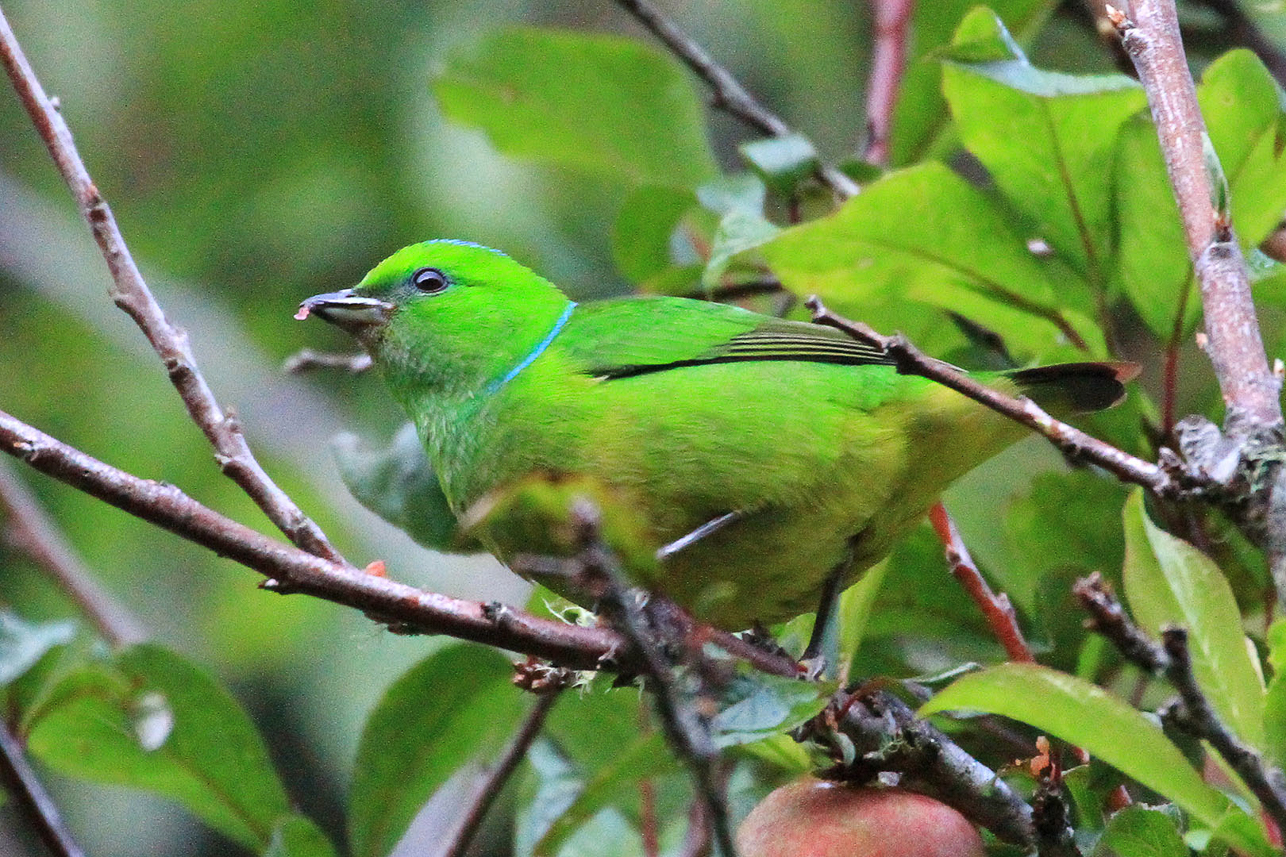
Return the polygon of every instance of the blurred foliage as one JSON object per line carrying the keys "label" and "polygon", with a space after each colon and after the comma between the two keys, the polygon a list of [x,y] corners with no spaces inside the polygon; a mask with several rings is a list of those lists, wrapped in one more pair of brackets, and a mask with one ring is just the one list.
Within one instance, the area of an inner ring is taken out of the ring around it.
{"label": "blurred foliage", "polygon": [[[424,551],[462,546],[433,478],[378,382],[334,373],[283,379],[277,365],[302,345],[348,349],[340,334],[290,322],[299,298],[350,284],[391,249],[430,236],[464,237],[504,249],[583,299],[638,291],[711,296],[776,277],[786,292],[743,300],[783,313],[806,293],[967,367],[1109,356],[1140,361],[1145,371],[1126,404],[1087,423],[1097,434],[1137,454],[1153,455],[1167,415],[1218,411],[1218,392],[1191,338],[1200,310],[1141,88],[1122,74],[1073,3],[997,0],[990,11],[961,0],[917,4],[888,172],[857,163],[870,41],[867,5],[768,0],[666,3],[687,30],[801,133],[766,142],[710,108],[699,84],[611,4],[584,0],[385,0],[373,3],[200,2],[13,0],[4,9],[47,89],[58,96],[88,164],[167,311],[186,328],[220,399],[238,410],[266,467],[354,560],[385,559],[396,576],[449,594],[521,603],[525,589],[494,564]],[[497,652],[383,633],[356,611],[259,592],[254,575],[76,493],[23,472],[76,547],[158,641],[111,653],[67,621],[76,611],[14,544],[0,545],[0,670],[7,707],[90,854],[386,854],[401,837],[430,843],[448,831],[478,768],[495,756],[527,706]],[[1263,563],[1215,515],[1143,501],[1097,471],[1072,471],[1032,440],[958,484],[948,498],[988,576],[1012,595],[1045,667],[1007,665],[976,608],[944,572],[939,545],[923,527],[846,595],[830,657],[857,676],[912,677],[990,663],[937,695],[928,708],[997,712],[1091,751],[1096,763],[1067,772],[1085,853],[1131,855],[1270,850],[1242,792],[1206,783],[1148,714],[1122,700],[1138,679],[1085,632],[1066,594],[1073,577],[1097,570],[1119,581],[1144,628],[1179,621],[1189,628],[1198,676],[1238,735],[1280,762],[1286,755],[1285,631],[1265,632]],[[141,337],[103,295],[107,274],[16,100],[0,97],[0,394],[4,410],[126,470],[173,483],[227,514],[270,532],[253,504],[221,475]],[[642,854],[639,829],[654,816],[664,854],[681,847],[692,793],[639,692],[598,677],[559,701],[480,854]],[[1204,3],[1181,5],[1200,95],[1242,243],[1251,253],[1267,344],[1280,349],[1286,311],[1284,267],[1253,250],[1286,212],[1285,98],[1269,71]],[[815,761],[784,733],[818,708],[825,688],[741,673],[729,682],[715,719],[739,816],[770,787]],[[1170,806],[1102,817],[1103,761]],[[816,164],[840,162],[863,179],[864,193],[838,206],[810,179]],[[1286,51],[1286,13],[1244,3],[1267,44]],[[967,717],[947,725],[994,767],[1013,762],[1007,747],[984,743]],[[174,802],[161,804],[78,779],[144,789]],[[810,626],[806,617],[784,628],[783,643],[800,647]],[[0,808],[0,833],[24,824],[11,803]]]}

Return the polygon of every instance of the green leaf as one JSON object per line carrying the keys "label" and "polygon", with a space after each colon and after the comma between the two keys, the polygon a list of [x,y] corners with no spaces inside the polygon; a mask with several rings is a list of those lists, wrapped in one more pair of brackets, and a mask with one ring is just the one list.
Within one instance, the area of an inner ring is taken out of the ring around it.
{"label": "green leaf", "polygon": [[823,707],[836,688],[830,682],[802,682],[796,679],[745,671],[736,677],[722,693],[720,701],[721,709],[710,724],[716,744],[720,748],[752,743],[781,734],[815,716]]}
{"label": "green leaf", "polygon": [[51,649],[69,643],[75,635],[77,624],[73,621],[61,621],[29,623],[11,611],[0,611],[0,686],[7,685],[24,674],[40,660]]}
{"label": "green leaf", "polygon": [[1194,674],[1221,718],[1241,738],[1255,747],[1264,747],[1264,692],[1262,679],[1241,626],[1240,614],[1229,584],[1211,560],[1193,546],[1156,527],[1146,515],[1141,488],[1129,497],[1123,512],[1126,546],[1123,576],[1126,599],[1138,624],[1155,637],[1164,626],[1175,625],[1187,628]]}
{"label": "green leaf", "polygon": [[[533,857],[534,849],[557,819],[563,816],[576,801],[585,786],[585,777],[546,740],[537,740],[530,749],[527,759],[533,773],[524,782],[515,827],[514,853],[519,857]],[[595,857],[602,854],[618,857],[643,857],[640,834],[619,809],[609,806],[602,809],[562,841],[557,857]]]}
{"label": "green leaf", "polygon": [[274,830],[269,846],[263,853],[265,857],[335,857],[336,853],[334,846],[323,832],[308,818],[298,815],[291,815],[280,821]]}
{"label": "green leaf", "polygon": [[814,174],[819,166],[818,154],[809,139],[799,134],[790,134],[785,136],[762,139],[741,144],[739,150],[747,164],[757,173],[764,183],[778,193],[785,195],[793,193],[800,183]]}
{"label": "green leaf", "polygon": [[473,760],[485,763],[499,755],[527,708],[511,685],[512,667],[506,658],[494,649],[462,644],[446,647],[409,670],[390,687],[369,718],[359,743],[350,795],[349,836],[354,857],[382,857],[393,849],[422,805],[461,766]]}
{"label": "green leaf", "polygon": [[591,819],[618,800],[624,792],[636,792],[641,779],[673,771],[675,766],[662,733],[657,732],[639,736],[625,746],[617,746],[611,762],[597,769],[584,781],[576,795],[562,810],[548,820],[548,825],[532,849],[532,857],[553,857],[561,852],[566,842]]}
{"label": "green leaf", "polygon": [[760,247],[778,235],[780,230],[762,215],[766,196],[766,187],[757,176],[750,174],[740,174],[723,177],[697,188],[697,197],[704,207],[721,216],[713,237],[701,283],[708,289],[716,287],[732,266],[734,257]]}
{"label": "green leaf", "polygon": [[387,447],[382,449],[370,449],[355,434],[343,433],[332,439],[332,450],[341,477],[349,491],[364,507],[405,532],[420,545],[438,551],[464,552],[482,550],[476,541],[463,537],[413,425],[408,423],[401,427]]}
{"label": "green leaf", "polygon": [[837,665],[850,665],[855,658],[865,634],[872,609],[888,570],[888,561],[883,561],[866,571],[860,579],[842,594],[835,617],[839,623],[838,636],[838,656]]}
{"label": "green leaf", "polygon": [[1183,857],[1188,857],[1188,850],[1172,818],[1165,813],[1138,805],[1123,808],[1114,815],[1092,853],[1092,857]]}
{"label": "green leaf", "polygon": [[971,62],[949,56],[943,68],[943,90],[964,145],[984,164],[1009,201],[1032,221],[1037,234],[1092,283],[1103,283],[1109,274],[1113,235],[1111,162],[1119,126],[1147,105],[1143,90],[1133,79],[1120,75],[1070,76],[1033,67],[992,11],[979,7],[961,25],[955,45],[968,45],[982,41],[995,47]]}
{"label": "green leaf", "polygon": [[899,327],[914,336],[914,327],[923,326],[923,311],[904,305],[912,300],[956,312],[999,333],[1013,349],[1025,355],[1045,355],[1065,345],[1069,331],[1086,340],[1092,354],[1106,354],[1102,336],[1085,317],[1062,308],[1070,291],[1064,286],[1057,291],[1045,271],[990,198],[944,166],[932,162],[890,174],[845,203],[835,214],[788,229],[761,249],[765,259],[787,288],[802,296],[817,294],[835,311],[878,322],[878,316],[893,307]]}
{"label": "green leaf", "polygon": [[628,279],[637,284],[666,271],[676,264],[672,250],[672,237],[682,216],[697,203],[693,192],[660,186],[646,185],[635,190],[628,196],[615,222],[611,235],[612,255],[617,267]]}
{"label": "green leaf", "polygon": [[717,172],[706,137],[702,108],[683,69],[669,55],[643,42],[622,37],[516,26],[494,32],[471,50],[454,56],[432,86],[444,113],[453,121],[481,127],[500,151],[638,183],[691,187]]}
{"label": "green leaf", "polygon": [[1200,774],[1189,765],[1177,747],[1167,739],[1156,722],[1095,685],[1076,677],[1034,664],[1007,663],[962,678],[930,700],[920,711],[921,716],[948,710],[969,710],[1003,715],[1028,724],[1079,747],[1169,799],[1210,827],[1216,826],[1228,813],[1242,813],[1221,792],[1203,782]]}
{"label": "green leaf", "polygon": [[31,726],[27,744],[33,756],[60,772],[74,777],[143,789],[177,801],[215,829],[238,842],[260,851],[269,847],[279,819],[291,811],[287,796],[271,765],[265,746],[252,723],[232,696],[203,671],[176,654],[150,643],[123,650],[111,663],[85,667],[66,676]]}
{"label": "green leaf", "polygon": [[[969,11],[978,5],[977,0],[937,0],[931,3],[914,4],[912,22],[908,29],[907,62],[895,109],[890,151],[891,164],[902,166],[930,157],[941,157],[947,148],[943,143],[949,118],[942,94],[940,65],[934,60],[951,41],[959,23]],[[1013,31],[1025,34],[1032,33],[1041,25],[1055,4],[1050,0],[993,0],[988,5],[998,13]]]}

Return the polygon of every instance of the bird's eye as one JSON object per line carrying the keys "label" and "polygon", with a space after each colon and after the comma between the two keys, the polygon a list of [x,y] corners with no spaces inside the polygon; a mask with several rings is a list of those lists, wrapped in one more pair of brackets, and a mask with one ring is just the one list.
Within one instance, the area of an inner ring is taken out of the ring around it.
{"label": "bird's eye", "polygon": [[429,294],[434,294],[444,291],[448,285],[447,277],[439,270],[432,268],[423,268],[418,270],[412,275],[411,282],[420,291]]}

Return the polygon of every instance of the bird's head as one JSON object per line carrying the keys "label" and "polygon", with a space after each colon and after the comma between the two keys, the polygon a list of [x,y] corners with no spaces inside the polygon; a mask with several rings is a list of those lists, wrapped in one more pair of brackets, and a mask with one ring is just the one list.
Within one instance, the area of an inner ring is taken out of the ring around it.
{"label": "bird's head", "polygon": [[436,388],[446,386],[470,388],[507,369],[545,335],[569,303],[566,297],[553,285],[504,254],[476,244],[450,240],[433,240],[405,247],[378,264],[353,288],[312,296],[301,303],[296,319],[315,315],[355,336],[383,369],[395,387],[405,384]]}

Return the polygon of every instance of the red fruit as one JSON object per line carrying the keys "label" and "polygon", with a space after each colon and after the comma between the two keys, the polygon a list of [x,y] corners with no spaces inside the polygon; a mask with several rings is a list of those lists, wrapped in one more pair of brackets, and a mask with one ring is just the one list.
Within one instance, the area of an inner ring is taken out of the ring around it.
{"label": "red fruit", "polygon": [[896,789],[859,788],[806,777],[774,791],[752,810],[738,830],[736,842],[740,857],[984,857],[983,843],[975,827],[955,810],[931,798]]}

